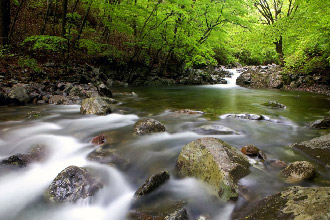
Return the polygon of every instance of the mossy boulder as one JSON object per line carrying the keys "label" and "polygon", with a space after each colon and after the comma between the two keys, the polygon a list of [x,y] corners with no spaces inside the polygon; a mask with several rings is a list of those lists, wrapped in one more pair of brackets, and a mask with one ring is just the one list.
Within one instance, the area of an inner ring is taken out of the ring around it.
{"label": "mossy boulder", "polygon": [[115,104],[118,102],[115,100],[110,98],[104,97],[93,97],[85,99],[84,99],[81,104],[80,113],[83,114],[89,114],[104,115],[108,114],[112,112],[111,108],[111,104]]}
{"label": "mossy boulder", "polygon": [[176,166],[178,173],[181,177],[194,177],[203,181],[209,185],[211,190],[225,200],[235,200],[238,196],[238,185],[237,187],[238,180],[248,174],[250,165],[247,158],[235,148],[219,139],[208,137],[206,138],[202,138],[191,142],[184,146],[179,155]]}
{"label": "mossy boulder", "polygon": [[284,191],[278,193],[270,196],[264,199],[257,203],[255,207],[244,217],[239,219],[240,220],[304,220],[302,219],[309,220],[328,220],[330,217],[330,187],[309,187],[311,188],[296,186],[294,187],[290,187]]}
{"label": "mossy boulder", "polygon": [[330,159],[329,161],[330,155],[330,134],[329,134],[299,143],[297,143],[290,146],[302,152],[313,159],[325,165],[330,166]]}
{"label": "mossy boulder", "polygon": [[76,202],[77,200],[86,198],[93,195],[101,188],[102,188],[102,184],[85,169],[75,166],[69,166],[60,172],[50,185],[46,195],[48,201],[55,202]]}
{"label": "mossy boulder", "polygon": [[298,182],[304,180],[312,179],[314,177],[316,170],[315,172],[315,167],[310,162],[306,161],[297,161],[290,164],[283,170],[282,171],[282,175],[287,178],[287,181],[292,182]]}
{"label": "mossy boulder", "polygon": [[152,119],[145,119],[137,121],[134,125],[134,133],[138,135],[148,134],[162,132],[166,131],[166,129],[164,125],[160,122],[156,120]]}

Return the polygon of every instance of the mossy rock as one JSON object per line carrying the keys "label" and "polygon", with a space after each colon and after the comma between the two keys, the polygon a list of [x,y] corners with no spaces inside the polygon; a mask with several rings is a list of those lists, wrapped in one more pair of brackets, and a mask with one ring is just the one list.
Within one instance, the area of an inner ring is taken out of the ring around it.
{"label": "mossy rock", "polygon": [[264,199],[257,203],[255,207],[248,213],[246,217],[238,219],[241,220],[309,220],[326,220],[330,219],[330,187],[304,187],[296,186],[294,187],[290,187],[284,191],[278,193],[270,196]]}
{"label": "mossy rock", "polygon": [[111,108],[111,104],[115,104],[118,102],[115,100],[110,98],[104,97],[93,97],[83,100],[81,105],[80,112],[82,114],[89,114],[104,115],[108,114],[112,112]]}
{"label": "mossy rock", "polygon": [[231,146],[219,139],[208,137],[206,138],[202,138],[189,143],[184,146],[178,158],[176,166],[178,173],[181,177],[194,177],[203,181],[209,185],[212,192],[218,195],[225,200],[235,200],[238,196],[238,185],[237,187],[238,180],[248,174],[250,165],[247,158],[235,148]]}
{"label": "mossy rock", "polygon": [[167,131],[164,125],[160,122],[156,120],[152,119],[143,119],[138,121],[134,124],[134,133],[138,135],[141,135],[155,133]]}

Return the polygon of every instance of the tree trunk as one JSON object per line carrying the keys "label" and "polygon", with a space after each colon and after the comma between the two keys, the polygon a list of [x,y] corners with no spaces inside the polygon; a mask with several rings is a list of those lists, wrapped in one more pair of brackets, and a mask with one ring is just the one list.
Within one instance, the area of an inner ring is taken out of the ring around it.
{"label": "tree trunk", "polygon": [[276,42],[275,43],[276,47],[276,51],[279,57],[280,62],[281,66],[284,66],[284,55],[283,50],[282,35],[279,40]]}
{"label": "tree trunk", "polygon": [[62,37],[65,37],[66,31],[66,25],[67,17],[66,19],[67,13],[68,0],[63,0],[62,5]]}
{"label": "tree trunk", "polygon": [[8,43],[8,39],[10,28],[10,0],[0,0],[0,45],[5,45]]}
{"label": "tree trunk", "polygon": [[52,0],[48,0],[47,2],[48,2],[47,6],[47,10],[45,15],[44,22],[40,35],[43,35],[45,31],[46,27],[49,14],[52,2]]}
{"label": "tree trunk", "polygon": [[19,16],[20,11],[22,7],[26,0],[21,0],[20,4],[19,5],[15,16],[12,23],[8,37],[10,41],[10,37],[11,38],[14,31],[15,25],[17,20]]}
{"label": "tree trunk", "polygon": [[87,20],[88,15],[90,11],[91,7],[92,4],[90,4],[83,19],[83,21],[80,27],[77,38],[76,42],[77,40],[78,42],[80,38],[84,27]]}

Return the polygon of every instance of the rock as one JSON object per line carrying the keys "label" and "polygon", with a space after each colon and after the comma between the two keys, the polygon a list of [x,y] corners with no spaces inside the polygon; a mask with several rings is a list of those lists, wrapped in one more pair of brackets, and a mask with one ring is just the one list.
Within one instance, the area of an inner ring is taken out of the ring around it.
{"label": "rock", "polygon": [[199,134],[204,135],[227,135],[240,134],[236,131],[221,125],[204,125],[198,128],[193,129],[192,131]]}
{"label": "rock", "polygon": [[330,165],[330,159],[329,161],[330,155],[330,134],[328,134],[323,136],[299,143],[298,143],[291,145],[291,147],[298,150],[302,152],[308,156],[325,165]]}
{"label": "rock", "polygon": [[102,164],[106,164],[117,167],[123,170],[127,168],[129,164],[129,161],[125,158],[118,154],[115,150],[109,149],[106,150],[101,148],[99,148],[88,154],[87,159],[92,160],[90,161],[95,161]]}
{"label": "rock", "polygon": [[304,161],[297,161],[290,164],[281,172],[284,177],[286,177],[289,182],[298,182],[303,180],[307,180],[313,178],[315,174],[315,167],[310,162]]}
{"label": "rock", "polygon": [[111,108],[111,104],[115,104],[115,100],[109,98],[103,97],[92,97],[84,100],[83,100],[81,105],[80,112],[82,114],[90,114],[103,115],[108,114],[112,112]]}
{"label": "rock", "polygon": [[75,166],[69,166],[60,172],[55,179],[54,179],[49,187],[48,191],[47,200],[54,202],[75,202],[79,199],[83,199],[93,195],[101,188],[102,188],[102,184],[85,169]]}
{"label": "rock", "polygon": [[134,125],[134,133],[138,135],[148,134],[162,132],[166,131],[166,129],[164,125],[160,122],[156,120],[152,119],[145,119],[137,121]]}
{"label": "rock", "polygon": [[265,162],[265,166],[268,168],[280,170],[285,169],[283,168],[287,167],[287,163],[283,162],[285,161],[277,160],[266,160]]}
{"label": "rock", "polygon": [[204,114],[204,112],[200,111],[196,111],[188,109],[182,109],[180,110],[173,111],[176,113],[185,114]]}
{"label": "rock", "polygon": [[26,104],[30,102],[30,96],[29,96],[27,91],[25,87],[27,86],[23,84],[15,84],[11,89],[8,95],[8,99],[9,99],[11,104],[25,105]]}
{"label": "rock", "polygon": [[112,97],[112,93],[109,87],[102,83],[98,86],[99,95],[100,94],[101,96]]}
{"label": "rock", "polygon": [[267,160],[267,156],[266,155],[263,151],[259,150],[258,154],[258,158],[265,161]]}
{"label": "rock", "polygon": [[16,154],[11,156],[6,159],[5,159],[0,162],[4,165],[7,165],[19,167],[25,167],[29,164],[33,162],[37,162],[43,160],[46,154],[46,150],[45,146],[41,145],[36,145],[30,149],[28,153],[24,154]]}
{"label": "rock", "polygon": [[259,150],[256,146],[252,145],[249,145],[242,147],[241,152],[246,155],[251,156],[257,156],[259,152]]}
{"label": "rock", "polygon": [[310,126],[311,127],[321,129],[326,129],[330,127],[330,117],[328,116],[326,117],[325,117],[322,119],[317,120],[311,123]]}
{"label": "rock", "polygon": [[101,145],[105,143],[106,139],[104,134],[103,133],[95,137],[91,140],[91,143],[97,145]]}
{"label": "rock", "polygon": [[135,192],[135,197],[138,198],[142,196],[146,195],[152,192],[156,189],[158,188],[169,180],[170,176],[168,172],[169,171],[162,171],[155,174],[148,178],[144,184]]}
{"label": "rock", "polygon": [[36,118],[41,116],[41,112],[37,111],[30,111],[32,112],[28,112],[25,116],[27,118]]}
{"label": "rock", "polygon": [[176,211],[165,217],[165,220],[189,220],[189,218],[187,212],[185,208],[181,208],[183,209],[180,209]]}
{"label": "rock", "polygon": [[295,220],[305,219],[312,220],[316,219],[321,220],[328,220],[330,215],[330,187],[306,187],[294,186],[286,189],[286,190],[270,196],[258,202],[252,210],[244,217],[239,220]]}
{"label": "rock", "polygon": [[280,108],[286,108],[286,106],[282,104],[275,101],[269,101],[269,102],[262,104],[269,107]]}
{"label": "rock", "polygon": [[211,220],[211,217],[202,215],[200,216],[195,220]]}
{"label": "rock", "polygon": [[229,114],[225,117],[239,118],[240,119],[257,120],[265,120],[265,117],[263,115],[249,114]]}
{"label": "rock", "polygon": [[247,158],[236,149],[219,139],[207,137],[208,138],[202,138],[189,143],[183,147],[177,161],[176,168],[180,176],[185,177],[194,177],[203,181],[209,184],[212,191],[225,200],[235,200],[238,196],[238,188],[237,184],[238,180],[248,174],[250,165]]}
{"label": "rock", "polygon": [[58,105],[63,104],[67,101],[66,97],[59,95],[53,95],[48,101],[49,104],[53,104]]}

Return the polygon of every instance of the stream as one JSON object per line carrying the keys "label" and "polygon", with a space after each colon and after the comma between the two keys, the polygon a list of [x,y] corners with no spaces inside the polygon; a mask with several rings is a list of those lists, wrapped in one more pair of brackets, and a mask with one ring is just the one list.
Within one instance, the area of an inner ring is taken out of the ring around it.
{"label": "stream", "polygon": [[[248,194],[239,198],[236,203],[222,201],[206,192],[204,184],[193,178],[177,179],[174,174],[176,161],[181,149],[185,144],[202,137],[211,136],[194,133],[193,129],[206,125],[222,125],[238,132],[230,135],[211,135],[219,138],[239,149],[246,145],[253,144],[266,153],[269,158],[290,162],[308,159],[291,150],[289,145],[322,135],[322,131],[307,127],[309,123],[330,113],[330,98],[324,95],[300,92],[265,89],[248,89],[237,86],[235,82],[239,74],[236,70],[230,70],[235,75],[227,79],[228,84],[219,85],[156,87],[133,87],[121,88],[113,97],[121,102],[118,108],[125,112],[124,114],[115,113],[104,116],[81,115],[79,105],[32,105],[16,107],[0,106],[0,159],[2,160],[14,154],[27,152],[31,146],[38,144],[46,145],[49,153],[46,160],[34,163],[24,168],[0,173],[0,220],[124,220],[131,209],[166,204],[176,201],[186,201],[190,217],[194,219],[201,215],[208,215],[217,220],[231,219],[232,213],[247,206],[249,202],[258,200],[281,190],[290,185],[283,180],[277,173],[268,172],[259,164],[250,168],[250,174],[240,180],[240,184],[248,189]],[[104,186],[96,195],[73,204],[50,204],[43,201],[44,193],[57,174],[70,165],[88,168],[103,178]],[[89,141],[101,133],[106,133],[113,138],[104,148],[114,149],[118,154],[127,159],[129,164],[125,169],[117,168],[88,160],[86,156],[97,148]],[[145,181],[149,176],[164,169],[170,171],[171,177],[168,182],[137,204],[133,198],[134,193]],[[167,132],[142,136],[133,135],[133,126],[136,121],[145,117],[155,119],[163,123],[167,128]],[[318,176],[312,181],[300,183],[304,186],[329,186],[330,172],[318,167]],[[257,121],[226,117],[226,114],[237,114],[246,113],[266,115],[270,120]],[[276,109],[261,105],[271,100],[287,105],[287,109]],[[205,112],[205,114],[185,114],[173,112],[180,109],[190,109]],[[42,113],[41,117],[28,119],[24,116],[31,111],[38,111]],[[138,96],[127,96],[123,92],[134,92]],[[251,158],[251,163],[256,162]]]}

